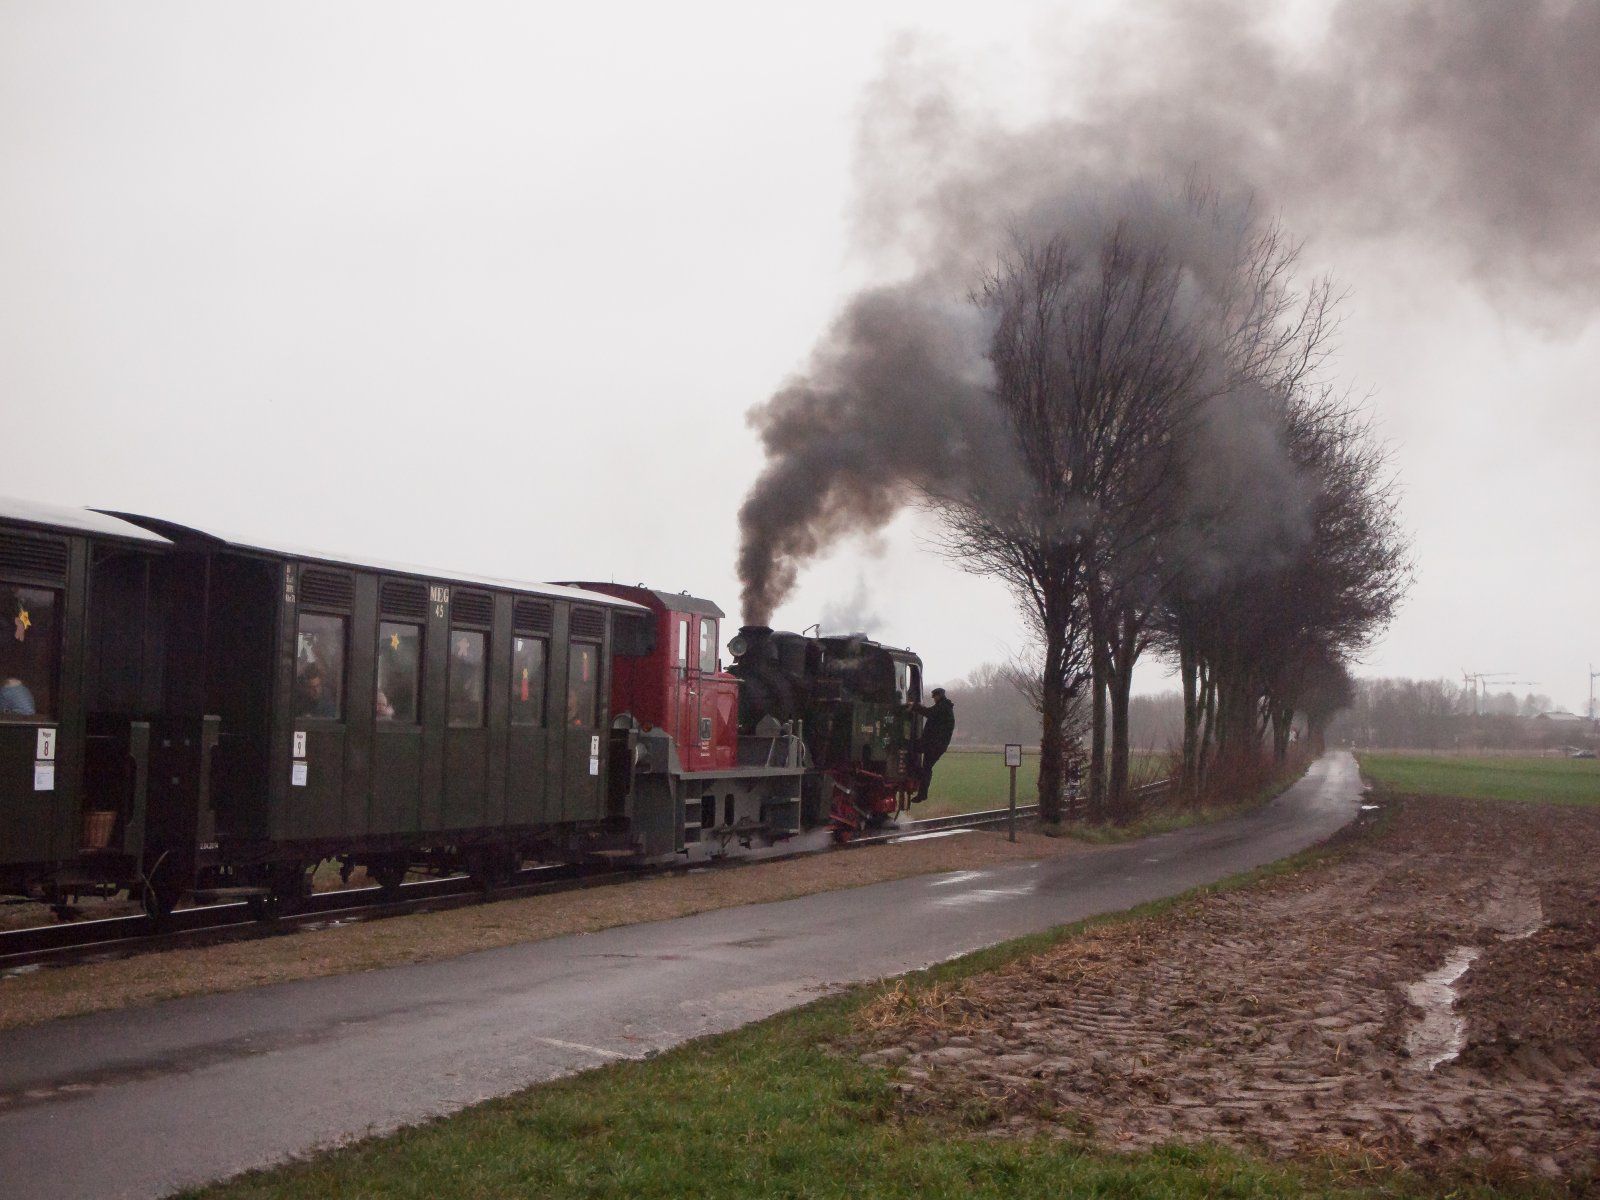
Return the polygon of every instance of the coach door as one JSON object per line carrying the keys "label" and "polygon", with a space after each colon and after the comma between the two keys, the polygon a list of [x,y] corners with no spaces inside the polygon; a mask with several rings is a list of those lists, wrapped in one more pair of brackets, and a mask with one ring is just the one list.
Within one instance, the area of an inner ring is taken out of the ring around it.
{"label": "coach door", "polygon": [[490,708],[489,693],[493,598],[488,594],[455,588],[452,596],[446,673],[445,790],[444,828],[477,828],[499,823],[498,803],[490,793],[488,773]]}
{"label": "coach door", "polygon": [[519,596],[513,601],[513,628],[511,638],[509,724],[507,734],[506,809],[508,824],[540,827],[561,820],[559,788],[551,786],[552,764],[562,761],[558,744],[552,753],[552,740],[564,736],[558,713],[553,712],[549,687],[554,619],[551,601]]}
{"label": "coach door", "polygon": [[81,553],[71,556],[66,538],[0,532],[0,864],[39,862],[72,856],[76,852],[77,768],[82,738],[75,719],[80,699],[75,688],[63,688],[63,658],[82,658],[75,636],[69,646],[67,632],[81,626],[81,600],[68,585],[69,557],[74,557],[73,574],[81,580]]}
{"label": "coach door", "polygon": [[565,754],[563,818],[568,821],[599,820],[604,814],[604,780],[606,731],[605,706],[608,690],[604,685],[606,616],[601,609],[575,606],[570,611],[565,684]]}
{"label": "coach door", "polygon": [[427,642],[429,602],[427,585],[419,581],[388,579],[380,581],[374,664],[374,730],[372,742],[372,794],[368,830],[373,835],[405,834],[421,829],[421,784],[423,773],[423,684]]}

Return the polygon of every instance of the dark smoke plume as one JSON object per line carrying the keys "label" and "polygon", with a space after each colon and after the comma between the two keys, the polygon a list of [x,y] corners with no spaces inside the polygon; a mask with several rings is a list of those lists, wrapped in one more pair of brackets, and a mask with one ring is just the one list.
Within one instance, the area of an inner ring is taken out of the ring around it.
{"label": "dark smoke plume", "polygon": [[[1205,292],[1208,250],[1158,198],[1197,173],[1229,197],[1251,196],[1304,234],[1322,258],[1359,239],[1402,239],[1409,255],[1430,247],[1515,316],[1555,330],[1585,321],[1600,298],[1600,223],[1592,215],[1600,187],[1600,4],[1541,0],[1495,2],[1338,0],[1311,39],[1288,39],[1255,3],[1189,1],[1135,5],[1086,41],[1079,32],[1060,73],[1074,80],[1069,115],[1017,129],[955,97],[959,68],[905,42],[865,100],[858,152],[857,230],[863,246],[911,280],[852,299],[803,374],[753,414],[769,463],[741,511],[745,619],[763,622],[793,584],[800,566],[842,535],[880,529],[912,495],[1005,477],[1014,450],[984,392],[983,328],[965,297],[1009,242],[1061,236],[1086,242],[1131,198],[1144,236],[1169,240]],[[1304,520],[1305,491],[1251,397],[1238,394],[1212,406],[1201,431],[1209,476],[1196,479],[1196,525],[1225,510],[1240,554],[1255,553]]]}
{"label": "dark smoke plume", "polygon": [[1009,470],[1009,456],[989,397],[983,348],[986,337],[975,310],[959,296],[952,301],[936,289],[910,284],[869,291],[855,298],[814,353],[809,370],[750,415],[767,451],[768,465],[740,509],[742,544],[739,563],[744,621],[763,625],[794,582],[800,565],[843,534],[875,530],[888,522],[918,488],[950,487],[995,464]]}

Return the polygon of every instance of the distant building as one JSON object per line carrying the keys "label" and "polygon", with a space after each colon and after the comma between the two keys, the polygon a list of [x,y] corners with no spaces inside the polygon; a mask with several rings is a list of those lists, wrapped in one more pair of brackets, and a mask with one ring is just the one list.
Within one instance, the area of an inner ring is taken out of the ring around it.
{"label": "distant building", "polygon": [[1545,728],[1569,729],[1581,732],[1589,730],[1595,723],[1590,717],[1561,710],[1555,710],[1538,714],[1534,721],[1544,723]]}

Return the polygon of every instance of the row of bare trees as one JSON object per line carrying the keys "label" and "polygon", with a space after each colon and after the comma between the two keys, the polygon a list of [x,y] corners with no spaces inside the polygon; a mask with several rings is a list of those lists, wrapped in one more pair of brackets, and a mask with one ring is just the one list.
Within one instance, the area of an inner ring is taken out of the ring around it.
{"label": "row of bare trees", "polygon": [[990,320],[993,396],[1017,443],[1021,469],[933,498],[945,524],[947,552],[968,570],[997,575],[1012,587],[1039,649],[1029,675],[1041,718],[1040,802],[1046,819],[1060,819],[1065,771],[1080,748],[1072,726],[1088,710],[1089,815],[1120,820],[1130,815],[1128,714],[1134,666],[1149,651],[1178,663],[1185,697],[1181,787],[1195,797],[1240,762],[1285,752],[1293,715],[1304,713],[1316,734],[1347,697],[1346,662],[1388,621],[1409,579],[1408,554],[1383,456],[1359,412],[1321,379],[1335,320],[1336,298],[1326,281],[1296,286],[1298,246],[1252,208],[1192,184],[1172,196],[1137,194],[1104,219],[1021,233],[974,298]]}

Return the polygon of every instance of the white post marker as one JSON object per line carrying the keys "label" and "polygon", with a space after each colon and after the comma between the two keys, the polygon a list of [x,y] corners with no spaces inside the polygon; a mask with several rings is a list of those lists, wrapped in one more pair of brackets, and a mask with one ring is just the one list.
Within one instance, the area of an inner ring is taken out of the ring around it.
{"label": "white post marker", "polygon": [[1021,744],[1006,744],[1004,752],[1006,765],[1009,770],[1009,809],[1008,818],[1009,840],[1015,844],[1016,838],[1017,771],[1021,764],[1022,748]]}

